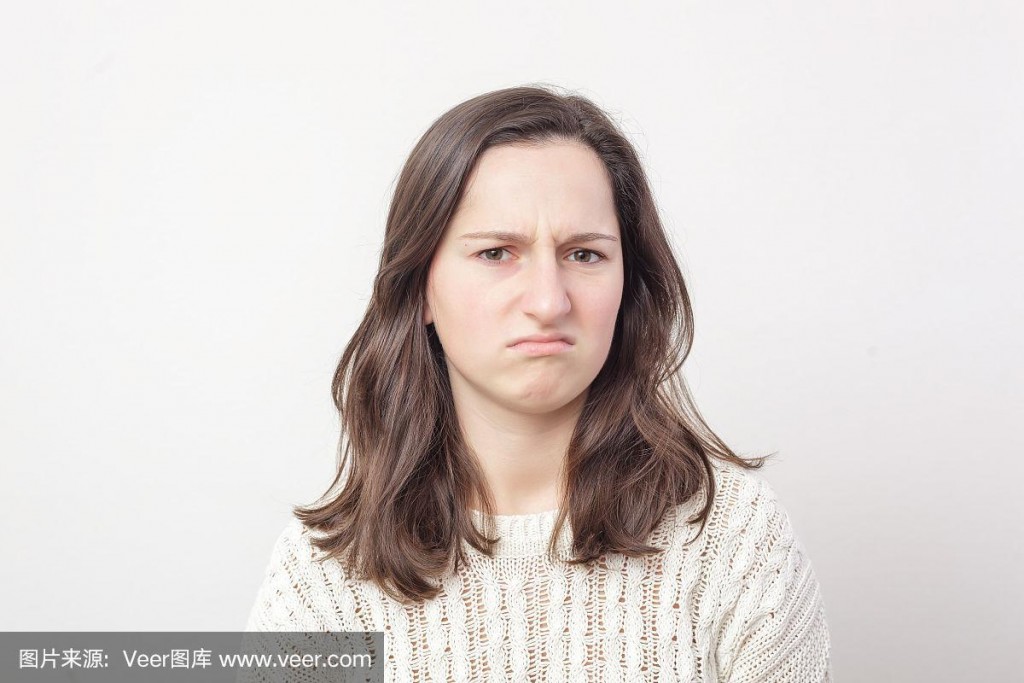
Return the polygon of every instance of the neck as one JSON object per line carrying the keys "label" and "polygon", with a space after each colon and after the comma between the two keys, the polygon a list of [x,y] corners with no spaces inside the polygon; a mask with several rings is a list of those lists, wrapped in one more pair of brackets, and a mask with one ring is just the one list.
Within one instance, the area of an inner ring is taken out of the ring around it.
{"label": "neck", "polygon": [[[455,406],[463,436],[470,451],[476,455],[494,502],[494,513],[500,515],[521,515],[548,511],[560,507],[563,488],[565,455],[585,400],[585,394],[556,411],[540,414],[526,414],[509,410],[489,402],[460,400],[456,392]],[[472,507],[478,510],[483,508],[477,499]]]}

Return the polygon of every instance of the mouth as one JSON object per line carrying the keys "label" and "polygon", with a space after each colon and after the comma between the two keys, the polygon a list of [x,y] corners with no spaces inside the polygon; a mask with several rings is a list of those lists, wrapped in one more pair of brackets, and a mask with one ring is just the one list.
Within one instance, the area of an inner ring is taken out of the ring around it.
{"label": "mouth", "polygon": [[563,339],[548,341],[522,341],[510,346],[512,350],[528,356],[543,356],[561,354],[571,349],[574,345]]}

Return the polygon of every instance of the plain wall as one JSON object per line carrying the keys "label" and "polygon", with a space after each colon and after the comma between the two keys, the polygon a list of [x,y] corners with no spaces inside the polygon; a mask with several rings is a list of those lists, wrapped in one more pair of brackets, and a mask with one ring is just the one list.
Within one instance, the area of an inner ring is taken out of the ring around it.
{"label": "plain wall", "polygon": [[702,412],[724,440],[746,456],[780,452],[760,474],[774,486],[816,568],[826,604],[837,681],[1007,680],[1021,665],[1022,566],[1022,302],[1024,147],[1024,8],[1017,2],[923,2],[899,2],[481,3],[4,3],[0,29],[0,450],[0,630],[241,630],[290,505],[312,502],[331,483],[339,425],[330,397],[331,374],[368,301],[393,183],[414,142],[443,111],[477,93],[529,82],[554,83],[588,95],[619,119],[642,155],[694,299],[697,338],[685,371]]}

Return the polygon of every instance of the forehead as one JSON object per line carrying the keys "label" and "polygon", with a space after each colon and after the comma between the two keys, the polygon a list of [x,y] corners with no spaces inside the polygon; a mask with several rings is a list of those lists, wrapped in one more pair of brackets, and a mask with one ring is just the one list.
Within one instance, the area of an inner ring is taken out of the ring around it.
{"label": "forehead", "polygon": [[462,222],[482,219],[520,224],[526,228],[539,221],[562,223],[599,223],[604,227],[611,227],[616,221],[613,189],[604,163],[591,148],[577,142],[551,142],[540,145],[502,145],[488,149],[481,155],[467,180],[467,185],[451,222]]}

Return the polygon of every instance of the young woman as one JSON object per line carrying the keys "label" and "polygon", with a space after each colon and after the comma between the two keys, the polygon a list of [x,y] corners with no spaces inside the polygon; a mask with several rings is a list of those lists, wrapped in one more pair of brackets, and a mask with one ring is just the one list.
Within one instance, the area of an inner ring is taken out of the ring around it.
{"label": "young woman", "polygon": [[750,472],[766,459],[743,460],[718,438],[700,416],[679,372],[693,339],[690,299],[635,150],[606,114],[585,98],[536,87],[516,87],[474,97],[443,114],[419,140],[402,170],[388,215],[383,250],[369,308],[340,361],[332,387],[343,425],[338,474],[318,504],[299,509],[278,539],[247,626],[248,631],[384,631],[387,680],[830,681],[829,636],[819,584],[785,511],[766,482]]}

